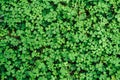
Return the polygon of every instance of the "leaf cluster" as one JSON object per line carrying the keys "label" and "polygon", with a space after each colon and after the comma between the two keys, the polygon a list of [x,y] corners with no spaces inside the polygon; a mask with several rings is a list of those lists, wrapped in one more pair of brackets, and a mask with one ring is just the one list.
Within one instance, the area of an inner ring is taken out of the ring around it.
{"label": "leaf cluster", "polygon": [[0,0],[0,79],[3,80],[120,80],[120,0]]}

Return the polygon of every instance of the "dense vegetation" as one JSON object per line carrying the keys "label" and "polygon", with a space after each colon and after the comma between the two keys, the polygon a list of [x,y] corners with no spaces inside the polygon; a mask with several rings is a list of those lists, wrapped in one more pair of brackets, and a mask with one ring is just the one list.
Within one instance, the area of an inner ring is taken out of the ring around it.
{"label": "dense vegetation", "polygon": [[0,0],[0,80],[120,80],[120,0]]}

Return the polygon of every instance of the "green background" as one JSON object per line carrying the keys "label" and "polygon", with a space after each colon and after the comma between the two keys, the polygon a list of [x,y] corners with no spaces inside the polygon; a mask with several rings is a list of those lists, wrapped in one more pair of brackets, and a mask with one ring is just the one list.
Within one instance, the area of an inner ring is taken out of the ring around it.
{"label": "green background", "polygon": [[0,0],[0,80],[120,80],[120,0]]}

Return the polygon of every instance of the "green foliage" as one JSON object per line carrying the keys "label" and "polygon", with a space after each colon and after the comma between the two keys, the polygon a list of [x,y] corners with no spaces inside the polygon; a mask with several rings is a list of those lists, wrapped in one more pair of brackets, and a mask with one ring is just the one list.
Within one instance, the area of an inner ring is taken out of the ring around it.
{"label": "green foliage", "polygon": [[0,0],[0,80],[120,80],[120,0]]}

